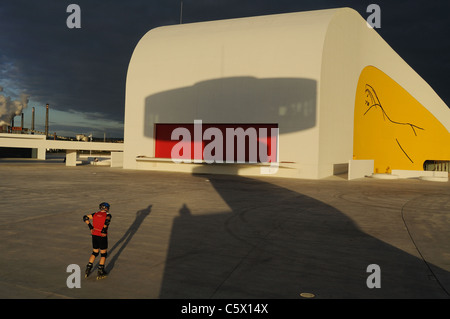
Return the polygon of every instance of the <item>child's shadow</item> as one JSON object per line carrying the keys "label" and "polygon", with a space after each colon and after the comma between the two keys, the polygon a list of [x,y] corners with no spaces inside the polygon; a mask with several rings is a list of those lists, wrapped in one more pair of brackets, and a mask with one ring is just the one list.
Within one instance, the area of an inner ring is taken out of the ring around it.
{"label": "child's shadow", "polygon": [[114,267],[115,263],[118,259],[123,250],[124,250],[134,235],[137,231],[144,220],[151,212],[152,205],[150,205],[146,208],[141,210],[136,213],[136,217],[134,221],[129,228],[125,233],[114,245],[107,253],[110,254],[121,245],[117,252],[114,254],[106,267],[107,272],[110,272]]}

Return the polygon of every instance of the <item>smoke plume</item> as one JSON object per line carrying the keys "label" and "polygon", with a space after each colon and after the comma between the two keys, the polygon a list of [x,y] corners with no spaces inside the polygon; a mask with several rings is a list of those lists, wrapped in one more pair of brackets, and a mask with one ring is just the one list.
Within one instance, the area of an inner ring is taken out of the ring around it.
{"label": "smoke plume", "polygon": [[[28,95],[21,94],[20,100],[13,100],[9,97],[7,97],[0,93],[0,126],[10,125],[13,117],[21,114],[23,109],[25,109],[28,105]],[[0,86],[0,92],[3,92],[3,87]]]}

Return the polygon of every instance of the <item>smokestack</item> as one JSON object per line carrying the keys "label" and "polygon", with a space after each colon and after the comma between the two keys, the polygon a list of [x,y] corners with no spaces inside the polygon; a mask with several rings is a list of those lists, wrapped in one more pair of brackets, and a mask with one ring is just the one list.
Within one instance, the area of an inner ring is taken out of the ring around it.
{"label": "smokestack", "polygon": [[35,129],[35,107],[32,107],[32,115],[31,130],[34,131]]}
{"label": "smokestack", "polygon": [[24,114],[22,111],[21,116],[21,128],[23,131],[24,125]]}
{"label": "smokestack", "polygon": [[48,134],[49,125],[48,127],[49,112],[49,104],[46,104],[46,114],[45,129],[45,135],[47,138]]}
{"label": "smokestack", "polygon": [[[28,101],[28,96],[24,94],[21,95],[19,100],[12,100],[11,98],[4,95],[1,92],[3,92],[3,87],[0,86],[0,124],[2,126],[11,124],[13,123],[13,119],[16,115],[20,115],[23,109],[27,107]],[[13,126],[15,125],[10,125]]]}

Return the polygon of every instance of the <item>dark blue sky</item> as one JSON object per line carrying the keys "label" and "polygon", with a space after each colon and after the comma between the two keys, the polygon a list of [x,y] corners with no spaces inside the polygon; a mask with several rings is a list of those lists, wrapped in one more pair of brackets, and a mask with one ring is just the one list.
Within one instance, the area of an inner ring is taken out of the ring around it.
{"label": "dark blue sky", "polygon": [[[99,137],[105,133],[111,137],[123,137],[123,126],[126,72],[134,48],[142,36],[153,27],[180,23],[180,0],[133,0],[129,1],[55,0],[2,0],[0,4],[0,84],[5,90],[0,94],[17,98],[22,92],[30,95],[29,107],[24,112],[26,117],[25,126],[29,126],[31,107],[36,107],[36,125],[42,127],[44,123],[39,114],[44,112],[45,103],[49,103],[51,108],[50,131],[63,135],[94,132]],[[375,3],[381,7],[381,28],[376,30],[404,60],[422,76],[445,102],[450,105],[449,75],[450,71],[450,22],[450,0],[411,1],[395,0],[382,1],[292,0],[183,0],[183,23],[342,7],[350,7],[358,11],[364,19],[370,15],[366,11],[368,4]],[[81,9],[81,29],[70,29],[65,25],[68,14],[65,10],[70,3],[77,3]]]}

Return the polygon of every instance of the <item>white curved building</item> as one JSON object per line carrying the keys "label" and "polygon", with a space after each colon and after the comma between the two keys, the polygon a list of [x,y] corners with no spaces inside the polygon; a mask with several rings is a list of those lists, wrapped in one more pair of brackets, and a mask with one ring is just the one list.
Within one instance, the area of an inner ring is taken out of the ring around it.
{"label": "white curved building", "polygon": [[[126,84],[124,169],[139,169],[226,173],[253,175],[262,173],[261,168],[271,168],[268,172],[275,176],[316,179],[329,176],[353,159],[374,161],[373,172],[422,169],[424,156],[414,155],[421,146],[432,140],[432,148],[437,149],[441,143],[448,143],[450,126],[450,110],[433,90],[366,22],[356,11],[348,8],[334,9],[254,17],[160,27],[149,31],[136,46],[129,65]],[[226,138],[227,129],[236,132],[239,126],[250,136],[247,140],[235,141],[234,152],[245,142],[245,162],[250,162],[254,138],[250,133],[256,132],[257,152],[266,144],[268,149],[273,148],[268,159],[260,156],[257,161],[271,163],[226,163],[233,146],[227,149],[231,140]],[[441,151],[426,160],[450,160],[449,151]],[[378,101],[368,105],[368,84],[375,91]],[[209,144],[208,154],[214,159],[210,165],[205,155],[208,144],[220,138],[224,138],[213,147]],[[265,140],[261,133],[278,127],[278,133]],[[408,125],[428,116],[425,130],[420,124]],[[437,133],[431,129],[437,119],[441,127]],[[425,132],[422,140],[416,141],[417,134]],[[394,100],[403,97],[407,104],[397,100],[389,101],[390,95]],[[385,129],[387,118],[394,127]],[[405,136],[396,130],[409,129]],[[410,108],[411,103],[417,105],[417,112]],[[179,160],[173,158],[175,146]],[[407,136],[411,131],[416,134],[414,138]]]}

